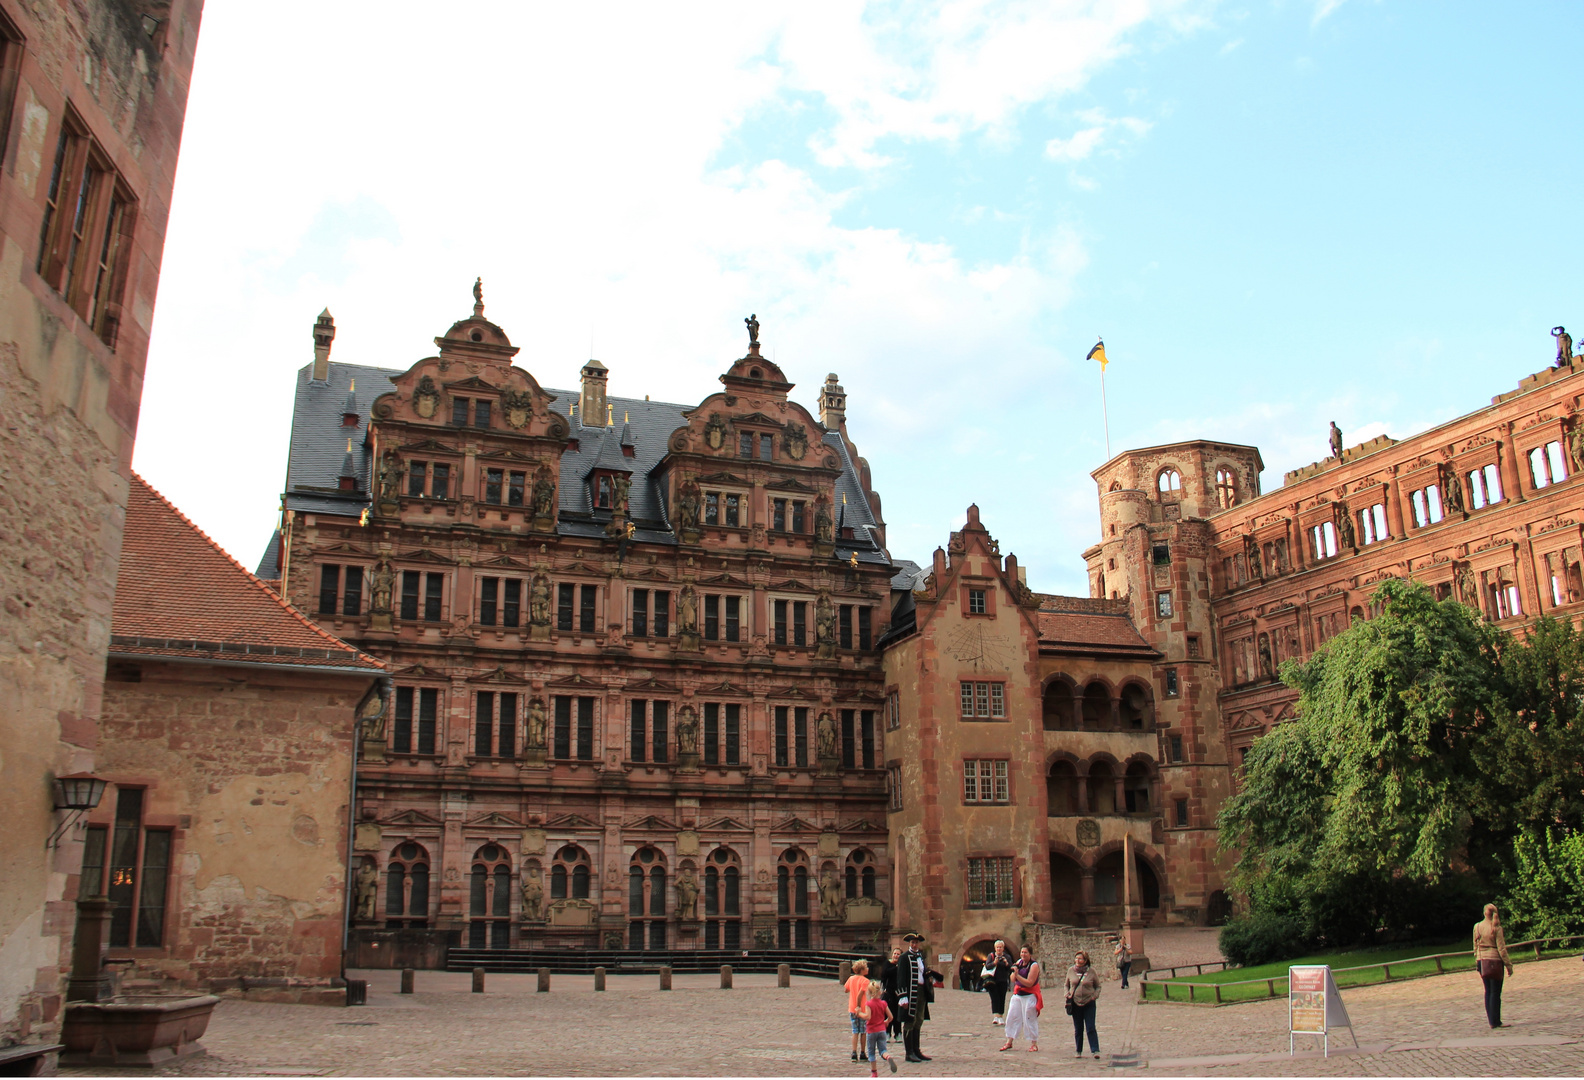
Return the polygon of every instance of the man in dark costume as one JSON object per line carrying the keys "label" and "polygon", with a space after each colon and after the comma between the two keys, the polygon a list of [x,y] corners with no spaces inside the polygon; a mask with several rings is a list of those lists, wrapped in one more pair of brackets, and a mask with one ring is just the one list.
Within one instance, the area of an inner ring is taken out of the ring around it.
{"label": "man in dark costume", "polygon": [[903,936],[908,946],[901,959],[902,971],[899,975],[898,984],[901,1000],[900,1008],[904,1019],[904,1043],[907,1061],[913,1063],[929,1061],[930,1057],[923,1054],[920,1048],[921,1025],[929,1016],[929,1004],[934,998],[934,982],[942,976],[927,967],[922,949],[923,938],[914,932]]}

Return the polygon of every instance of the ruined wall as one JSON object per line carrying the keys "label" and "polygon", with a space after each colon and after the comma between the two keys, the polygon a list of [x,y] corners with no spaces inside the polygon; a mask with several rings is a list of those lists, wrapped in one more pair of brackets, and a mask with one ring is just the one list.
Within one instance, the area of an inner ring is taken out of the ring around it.
{"label": "ruined wall", "polygon": [[[8,707],[0,715],[0,784],[8,793],[8,826],[0,838],[0,1042],[51,1040],[57,1032],[82,845],[75,830],[49,851],[43,842],[56,823],[51,784],[53,776],[93,768],[94,733],[119,553],[129,468],[165,228],[202,0],[134,5],[96,0],[70,4],[0,1],[0,8],[21,35],[18,78],[11,115],[0,115],[0,395],[6,417],[0,429],[0,585],[5,613],[0,642],[0,681],[9,691]],[[68,102],[136,201],[135,225],[123,248],[120,332],[112,349],[36,271],[45,195]],[[144,10],[156,20],[152,36],[145,30]]]}
{"label": "ruined wall", "polygon": [[[110,955],[136,956],[138,971],[179,980],[190,986],[228,989],[240,978],[278,980],[277,985],[322,984],[339,974],[355,705],[371,684],[369,678],[151,662],[115,665],[105,685],[97,773],[115,783],[146,787],[145,825],[175,830],[164,944],[156,956],[143,949]],[[113,815],[113,792],[91,821],[108,825]]]}

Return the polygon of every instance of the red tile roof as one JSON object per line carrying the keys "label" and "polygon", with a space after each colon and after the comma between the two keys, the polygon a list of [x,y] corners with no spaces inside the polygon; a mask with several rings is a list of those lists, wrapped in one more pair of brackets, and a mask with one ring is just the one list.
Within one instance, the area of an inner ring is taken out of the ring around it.
{"label": "red tile roof", "polygon": [[1126,616],[1072,612],[1054,612],[1042,610],[1039,615],[1040,646],[1070,650],[1120,651],[1150,655],[1155,651],[1141,636]]}
{"label": "red tile roof", "polygon": [[159,656],[199,656],[222,663],[348,668],[352,671],[378,672],[384,665],[318,627],[252,575],[139,476],[132,475],[119,576],[113,609],[111,653]]}

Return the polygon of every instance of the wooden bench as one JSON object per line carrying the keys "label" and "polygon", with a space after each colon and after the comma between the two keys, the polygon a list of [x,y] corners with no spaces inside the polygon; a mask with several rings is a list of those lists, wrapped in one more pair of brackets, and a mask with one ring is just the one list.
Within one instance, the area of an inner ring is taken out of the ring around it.
{"label": "wooden bench", "polygon": [[47,1055],[61,1051],[64,1044],[34,1043],[0,1047],[0,1076],[31,1076],[40,1075],[40,1070],[46,1063]]}

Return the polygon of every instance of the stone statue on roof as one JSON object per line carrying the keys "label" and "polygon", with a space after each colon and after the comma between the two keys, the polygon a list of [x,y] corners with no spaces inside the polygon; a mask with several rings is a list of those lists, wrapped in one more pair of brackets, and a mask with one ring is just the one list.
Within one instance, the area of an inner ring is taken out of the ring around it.
{"label": "stone statue on roof", "polygon": [[1552,329],[1551,334],[1557,341],[1557,348],[1556,367],[1569,366],[1575,358],[1573,354],[1573,337],[1568,334],[1563,326],[1557,326]]}
{"label": "stone statue on roof", "polygon": [[1331,456],[1340,459],[1342,455],[1343,445],[1343,439],[1341,431],[1333,419],[1330,423],[1329,441],[1331,452]]}
{"label": "stone statue on roof", "polygon": [[748,330],[750,347],[758,346],[759,342],[759,336],[760,324],[755,313],[744,319]]}

